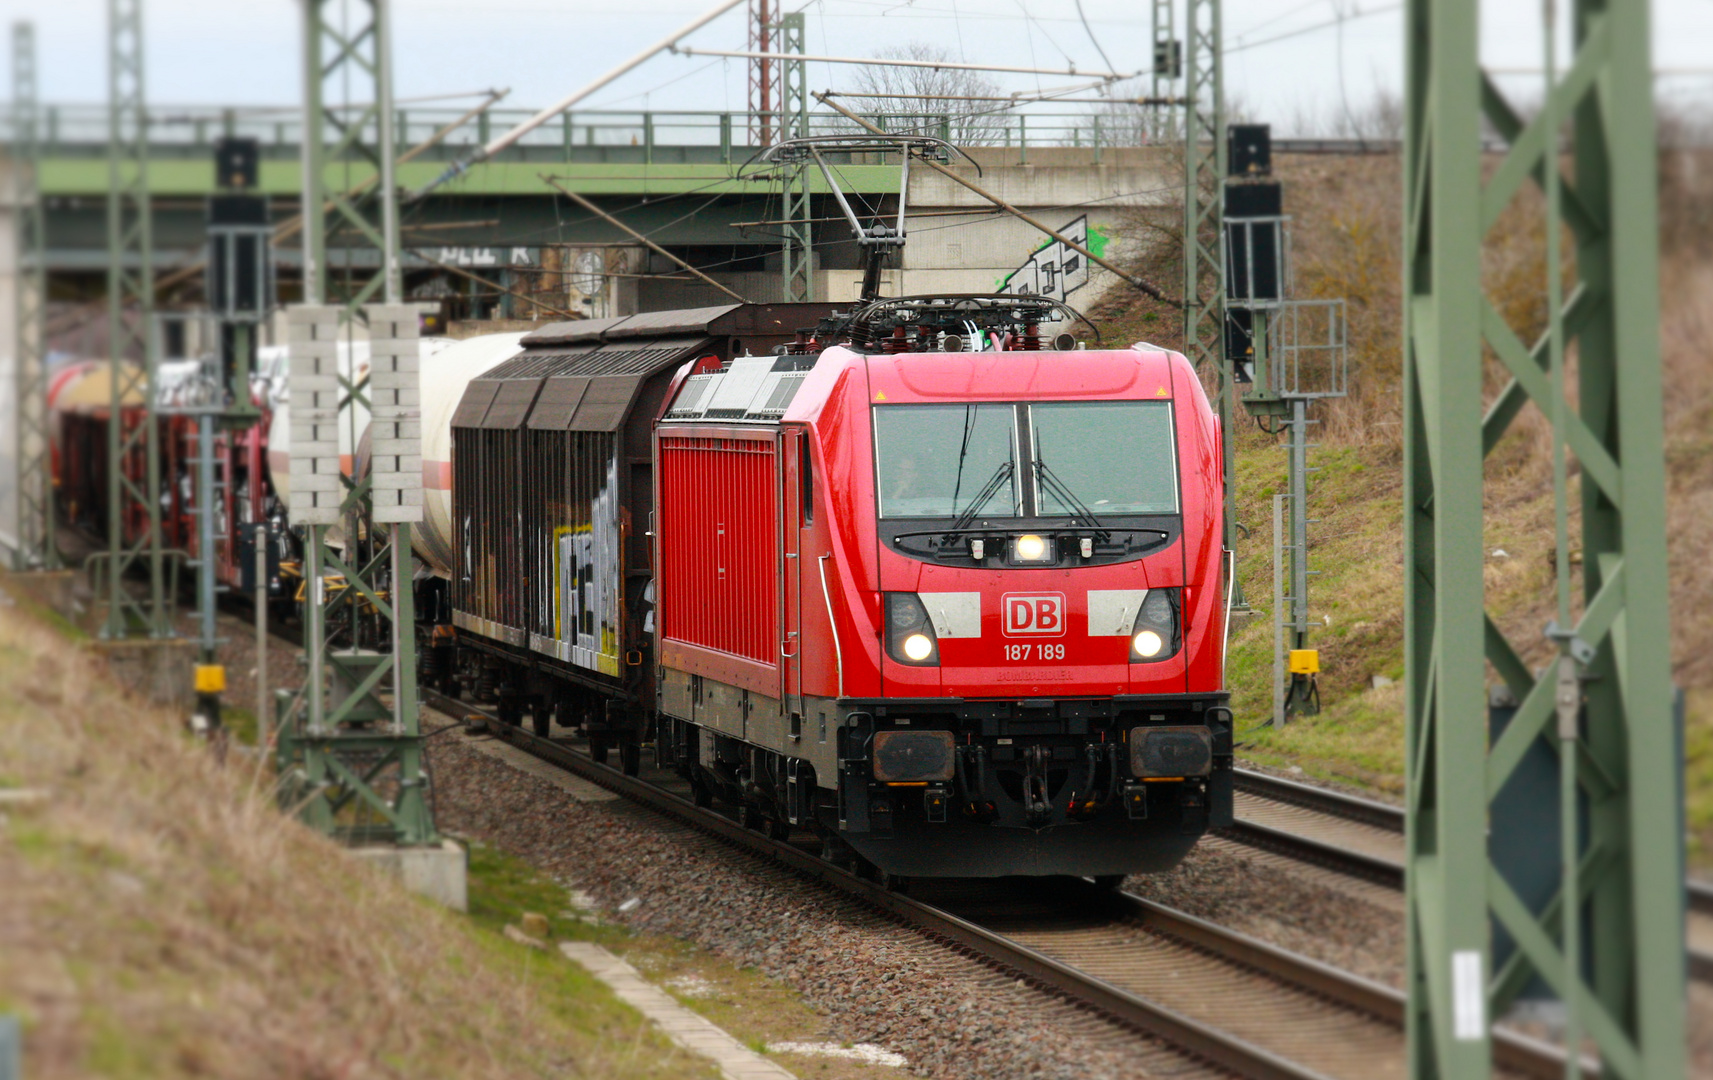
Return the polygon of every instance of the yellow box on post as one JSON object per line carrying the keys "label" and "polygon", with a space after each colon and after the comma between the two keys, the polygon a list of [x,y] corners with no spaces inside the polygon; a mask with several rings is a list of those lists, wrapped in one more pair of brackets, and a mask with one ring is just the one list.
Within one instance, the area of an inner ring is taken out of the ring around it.
{"label": "yellow box on post", "polygon": [[195,692],[199,694],[219,694],[227,690],[224,665],[198,665],[195,667],[194,680]]}
{"label": "yellow box on post", "polygon": [[1317,674],[1319,670],[1318,650],[1289,650],[1288,661],[1288,671],[1294,675],[1308,675]]}

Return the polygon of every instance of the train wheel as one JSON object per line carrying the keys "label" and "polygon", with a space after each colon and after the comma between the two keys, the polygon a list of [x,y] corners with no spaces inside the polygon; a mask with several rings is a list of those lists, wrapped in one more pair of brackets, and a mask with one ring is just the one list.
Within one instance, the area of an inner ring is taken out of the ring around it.
{"label": "train wheel", "polygon": [[739,805],[739,823],[745,828],[756,831],[761,831],[763,827],[763,821],[759,809],[746,802]]}
{"label": "train wheel", "polygon": [[888,891],[903,895],[909,891],[910,879],[904,876],[876,870],[875,877],[878,884]]}
{"label": "train wheel", "polygon": [[1122,874],[1109,874],[1107,875],[1095,875],[1092,879],[1096,888],[1103,891],[1119,891],[1126,877]]}
{"label": "train wheel", "polygon": [[698,807],[705,808],[710,807],[713,802],[713,793],[705,784],[693,778],[691,782],[693,804]]}
{"label": "train wheel", "polygon": [[455,672],[448,672],[438,680],[438,689],[445,696],[453,700],[458,700],[462,692],[462,685]]}
{"label": "train wheel", "polygon": [[791,830],[790,824],[781,819],[769,818],[766,824],[766,832],[769,838],[779,841],[789,840]]}
{"label": "train wheel", "polygon": [[499,722],[511,726],[518,726],[521,722],[521,709],[517,698],[503,695],[499,698],[497,710]]}
{"label": "train wheel", "polygon": [[641,743],[629,740],[622,740],[619,745],[622,771],[627,776],[634,777],[639,775],[641,762]]}
{"label": "train wheel", "polygon": [[534,704],[531,712],[532,730],[535,735],[542,738],[549,738],[551,729],[552,715],[551,707],[538,700]]}
{"label": "train wheel", "polygon": [[589,735],[589,752],[591,759],[597,763],[605,764],[608,759],[609,745],[606,735]]}

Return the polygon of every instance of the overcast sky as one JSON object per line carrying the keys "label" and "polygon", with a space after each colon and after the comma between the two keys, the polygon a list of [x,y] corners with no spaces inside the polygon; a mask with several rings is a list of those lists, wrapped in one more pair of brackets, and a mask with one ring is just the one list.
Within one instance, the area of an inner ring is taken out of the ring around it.
{"label": "overcast sky", "polygon": [[[395,0],[396,95],[407,97],[510,87],[509,105],[547,105],[712,6],[701,0]],[[1089,28],[1079,20],[1075,0],[814,0],[805,6],[809,52],[868,56],[885,47],[914,42],[934,44],[967,61],[1091,70],[1104,67],[1096,41],[1120,70],[1144,70],[1150,63],[1149,5],[1143,0],[1082,0]],[[1329,115],[1347,102],[1356,110],[1380,88],[1399,90],[1402,73],[1402,4],[1391,0],[1228,0],[1225,7],[1228,91],[1255,117],[1289,128],[1297,117]],[[298,98],[299,3],[295,0],[145,0],[148,96],[156,105],[294,103]],[[105,99],[105,0],[0,0],[6,23],[26,17],[36,23],[44,99],[93,102]],[[741,110],[745,103],[745,61],[662,55],[597,94],[590,107]],[[1655,5],[1655,65],[1670,73],[1660,83],[1663,93],[1687,103],[1713,104],[1713,0],[1660,0]],[[1500,68],[1539,68],[1538,2],[1490,0],[1483,35],[1484,61]],[[688,39],[708,48],[744,48],[744,10],[739,7]],[[850,69],[815,63],[808,78],[812,89],[851,88]],[[1008,90],[1060,85],[1063,79],[1008,74],[995,78]]]}

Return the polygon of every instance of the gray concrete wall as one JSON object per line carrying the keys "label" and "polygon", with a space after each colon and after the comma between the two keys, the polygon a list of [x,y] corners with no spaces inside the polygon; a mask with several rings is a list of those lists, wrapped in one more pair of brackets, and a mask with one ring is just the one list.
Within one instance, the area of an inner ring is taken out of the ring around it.
{"label": "gray concrete wall", "polygon": [[[1088,148],[1030,148],[1026,163],[1016,148],[979,148],[970,151],[983,168],[962,164],[952,171],[1055,229],[1063,230],[1084,218],[1089,230],[1110,238],[1103,255],[1121,261],[1126,254],[1123,242],[1115,236],[1126,217],[1150,210],[1165,214],[1179,203],[1182,182],[1177,161],[1168,149],[1106,150],[1096,165]],[[909,194],[909,241],[906,248],[903,289],[906,293],[993,292],[1050,239],[1012,214],[970,213],[994,208],[987,200],[936,171],[912,169]],[[1077,308],[1089,306],[1118,280],[1109,272],[1093,266],[1083,284],[1063,299]]]}

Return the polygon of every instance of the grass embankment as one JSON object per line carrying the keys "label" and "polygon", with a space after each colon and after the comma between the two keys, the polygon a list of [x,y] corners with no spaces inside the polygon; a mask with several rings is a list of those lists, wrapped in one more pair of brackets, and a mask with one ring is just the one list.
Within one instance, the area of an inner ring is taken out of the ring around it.
{"label": "grass embankment", "polygon": [[826,1020],[811,1009],[790,987],[747,966],[740,966],[684,940],[653,934],[640,934],[583,910],[567,907],[567,891],[523,860],[482,842],[471,842],[470,857],[472,884],[470,917],[478,924],[498,934],[519,923],[525,911],[545,916],[551,940],[591,941],[608,948],[692,1011],[701,1014],[758,1053],[769,1056],[797,1075],[829,1080],[856,1080],[879,1073],[906,1080],[913,1074],[895,1067],[878,1066],[844,1057],[793,1052],[790,1047],[808,1045],[850,1050],[851,1044],[826,1039]]}
{"label": "grass embankment", "polygon": [[32,789],[44,797],[0,805],[0,1011],[22,1014],[26,1028],[25,1074],[37,1080],[80,1076],[407,1077],[579,1076],[633,1078],[712,1075],[704,1063],[675,1049],[576,965],[502,938],[493,928],[518,918],[518,904],[548,902],[551,889],[518,895],[522,872],[484,855],[474,861],[471,885],[474,920],[439,908],[347,858],[282,815],[261,787],[249,760],[236,754],[224,768],[183,734],[180,716],[136,705],[110,686],[94,659],[16,607],[0,607],[0,789]]}
{"label": "grass embankment", "polygon": [[[1270,712],[1272,663],[1271,496],[1286,487],[1283,439],[1265,435],[1245,416],[1235,425],[1240,519],[1252,532],[1240,545],[1239,570],[1247,597],[1264,616],[1234,635],[1229,672],[1240,724],[1252,731],[1246,752],[1251,759],[1396,795],[1403,789],[1402,649],[1400,200],[1396,157],[1285,159],[1280,163],[1293,230],[1297,296],[1348,301],[1351,397],[1315,407],[1310,489],[1313,643],[1321,650],[1323,713],[1277,732],[1257,727]],[[1713,862],[1713,370],[1713,222],[1705,208],[1713,202],[1705,153],[1696,162],[1686,153],[1662,157],[1662,311],[1674,680],[1687,691],[1687,785],[1693,855]],[[1541,630],[1554,617],[1552,476],[1547,425],[1531,405],[1488,459],[1485,533],[1487,606],[1528,663],[1543,665],[1553,652]],[[1482,289],[1524,342],[1544,330],[1544,235],[1538,201],[1523,200],[1494,227],[1484,253]],[[1182,339],[1176,313],[1154,302],[1114,293],[1100,311],[1110,339],[1175,345]],[[1139,267],[1163,282],[1180,280],[1171,227],[1137,221],[1132,240],[1160,241]],[[1502,373],[1489,357],[1489,398],[1503,386]],[[1573,475],[1571,536],[1581,531]]]}

